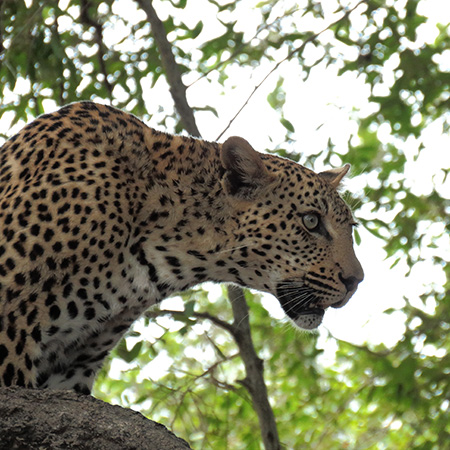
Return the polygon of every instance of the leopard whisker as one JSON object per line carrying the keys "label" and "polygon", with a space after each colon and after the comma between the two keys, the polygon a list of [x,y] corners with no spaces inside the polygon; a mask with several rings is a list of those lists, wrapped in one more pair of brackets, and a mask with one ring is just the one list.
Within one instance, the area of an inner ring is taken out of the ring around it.
{"label": "leopard whisker", "polygon": [[223,249],[216,253],[219,254],[220,254],[237,250],[244,248],[249,247],[248,245],[243,245],[239,246]]}
{"label": "leopard whisker", "polygon": [[285,304],[285,307],[292,305],[292,307],[288,308],[286,308],[286,312],[293,310],[295,308],[302,308],[307,306],[314,299],[314,295],[311,293],[312,294],[308,294],[302,298],[302,296],[300,296],[291,300]]}

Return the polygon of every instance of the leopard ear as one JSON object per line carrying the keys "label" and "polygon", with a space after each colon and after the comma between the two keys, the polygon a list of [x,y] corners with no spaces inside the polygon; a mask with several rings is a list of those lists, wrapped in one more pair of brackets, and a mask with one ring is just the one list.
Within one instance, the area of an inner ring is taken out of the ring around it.
{"label": "leopard ear", "polygon": [[348,172],[350,168],[350,164],[346,164],[342,167],[320,172],[319,175],[320,176],[324,179],[335,189],[338,187],[341,181]]}
{"label": "leopard ear", "polygon": [[234,136],[227,139],[222,146],[221,151],[221,160],[223,165],[226,170],[223,182],[224,188],[228,194],[242,199],[251,200],[257,197],[258,191],[262,188],[270,184],[275,180],[275,176],[270,174],[264,164],[261,158],[261,154],[254,150],[250,144],[244,139],[239,137]]}

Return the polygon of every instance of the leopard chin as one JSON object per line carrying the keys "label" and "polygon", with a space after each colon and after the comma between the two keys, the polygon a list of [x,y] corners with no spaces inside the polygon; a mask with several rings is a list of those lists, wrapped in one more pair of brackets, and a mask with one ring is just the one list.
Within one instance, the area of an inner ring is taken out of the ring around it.
{"label": "leopard chin", "polygon": [[313,330],[317,328],[322,322],[325,313],[325,309],[315,308],[312,312],[304,313],[298,316],[294,321],[295,325],[304,330]]}

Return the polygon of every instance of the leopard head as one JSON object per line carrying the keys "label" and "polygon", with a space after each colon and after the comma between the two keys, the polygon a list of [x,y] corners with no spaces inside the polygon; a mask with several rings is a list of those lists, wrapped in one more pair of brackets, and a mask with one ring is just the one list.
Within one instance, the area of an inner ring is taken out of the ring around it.
{"label": "leopard head", "polygon": [[301,329],[314,329],[321,323],[327,307],[339,308],[345,305],[356,291],[364,276],[362,268],[354,252],[352,235],[355,222],[350,209],[340,196],[337,189],[350,166],[316,173],[292,161],[277,156],[258,153],[243,138],[231,137],[221,147],[221,157],[225,173],[222,183],[232,209],[235,225],[233,230],[235,249],[230,256],[234,262],[240,284],[271,293],[277,297],[287,316]]}

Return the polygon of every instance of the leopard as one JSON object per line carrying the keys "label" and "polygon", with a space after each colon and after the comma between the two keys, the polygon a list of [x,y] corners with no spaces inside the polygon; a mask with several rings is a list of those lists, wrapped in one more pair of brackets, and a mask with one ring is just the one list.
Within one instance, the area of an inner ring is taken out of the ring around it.
{"label": "leopard", "polygon": [[349,170],[349,165],[316,173],[294,161],[269,152],[259,153],[244,138],[233,136],[220,143],[154,130],[132,114],[107,105],[84,101],[67,105],[54,112],[41,115],[4,143],[0,151],[0,387],[17,386],[28,388],[70,389],[85,395],[90,393],[97,373],[106,357],[135,321],[150,308],[170,296],[204,282],[229,283],[271,294],[277,298],[290,322],[300,329],[313,330],[320,326],[326,309],[344,307],[365,276],[353,246],[353,228],[357,223],[339,191],[342,180]]}

